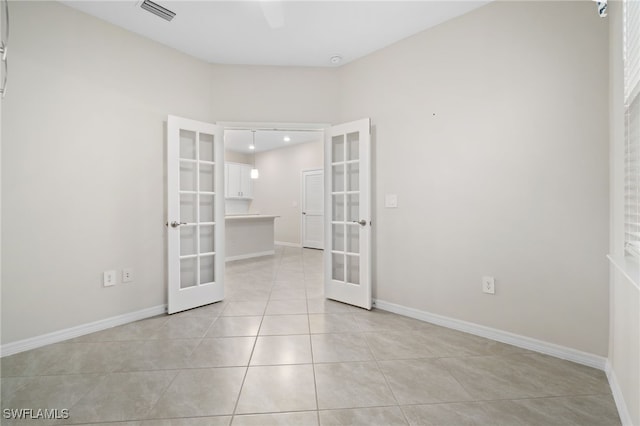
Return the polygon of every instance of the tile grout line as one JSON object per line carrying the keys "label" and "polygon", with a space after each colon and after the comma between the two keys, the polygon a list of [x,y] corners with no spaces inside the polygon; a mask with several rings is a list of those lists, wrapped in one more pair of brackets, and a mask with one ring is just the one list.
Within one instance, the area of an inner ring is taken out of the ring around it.
{"label": "tile grout line", "polygon": [[383,378],[387,387],[396,403],[395,407],[398,407],[407,426],[411,424],[410,423],[407,417],[398,400],[398,398],[389,383],[388,379],[380,367],[379,362],[372,349],[367,338],[366,337],[366,333],[362,333],[365,334],[364,340],[371,354],[376,365],[376,367]]}
{"label": "tile grout line", "polygon": [[[260,336],[260,332],[264,319],[268,303],[268,300],[263,311],[258,329],[256,332],[254,343],[248,360],[244,376],[240,386],[234,407],[231,414],[232,417],[229,424],[232,424],[234,419],[237,414],[237,410],[242,393],[248,374],[249,369],[251,365],[251,361],[254,354],[257,343],[257,341]],[[275,276],[273,276],[272,281],[271,288],[269,294],[269,299],[275,282]],[[278,261],[278,265],[275,270],[279,270],[281,259],[281,257]]]}
{"label": "tile grout line", "polygon": [[[316,407],[316,414],[317,424],[320,425],[320,412],[317,379],[315,367],[315,361],[313,353],[313,344],[312,339],[310,319],[309,312],[309,305],[308,298],[305,298],[305,302],[307,309],[307,319],[309,331],[309,335],[308,333],[310,347],[312,368],[314,384],[314,388]],[[304,286],[305,296],[307,296],[306,279],[306,272],[304,264],[304,251],[303,254],[303,282]]]}

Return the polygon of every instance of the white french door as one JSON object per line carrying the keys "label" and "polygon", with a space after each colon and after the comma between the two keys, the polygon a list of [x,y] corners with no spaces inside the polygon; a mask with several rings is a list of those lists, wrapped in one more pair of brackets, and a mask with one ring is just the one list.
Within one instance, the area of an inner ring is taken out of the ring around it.
{"label": "white french door", "polygon": [[167,192],[168,266],[168,314],[174,313],[219,301],[224,297],[224,269],[225,265],[224,244],[224,155],[223,127],[173,116],[169,116],[167,122]]}
{"label": "white french door", "polygon": [[302,172],[302,247],[309,248],[322,249],[324,245],[324,174],[323,170],[310,170]]}
{"label": "white french door", "polygon": [[368,118],[331,127],[326,131],[325,151],[325,297],[371,310],[371,169],[370,146],[370,122]]}

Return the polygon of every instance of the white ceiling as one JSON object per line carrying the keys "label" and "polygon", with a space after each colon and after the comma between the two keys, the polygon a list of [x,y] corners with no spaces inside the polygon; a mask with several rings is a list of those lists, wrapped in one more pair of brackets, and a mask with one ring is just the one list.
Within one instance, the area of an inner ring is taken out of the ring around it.
{"label": "white ceiling", "polygon": [[[273,130],[257,130],[255,136],[255,151],[249,148],[252,142],[252,134],[251,130],[225,130],[225,148],[232,151],[248,154],[255,152],[262,152],[293,145],[303,143],[321,140],[323,139],[323,131],[307,131],[293,130],[289,131]],[[284,142],[285,135],[289,137],[291,141]]]}
{"label": "white ceiling", "polygon": [[[289,66],[337,66],[329,61],[331,56],[340,55],[343,59],[338,65],[342,65],[407,37],[486,4],[491,0],[465,1],[461,0],[423,1],[268,1],[263,4],[259,1],[178,1],[156,0],[155,2],[175,12],[176,16],[170,23],[140,8],[140,0],[120,0],[99,1],[62,1],[62,3],[211,63]],[[283,18],[283,26],[273,29],[268,22],[274,23],[272,9],[277,19]]]}

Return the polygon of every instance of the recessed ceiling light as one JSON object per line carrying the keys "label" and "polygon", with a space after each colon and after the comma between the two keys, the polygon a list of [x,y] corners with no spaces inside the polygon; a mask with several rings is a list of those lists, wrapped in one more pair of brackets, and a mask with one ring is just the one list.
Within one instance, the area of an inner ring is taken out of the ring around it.
{"label": "recessed ceiling light", "polygon": [[330,63],[336,65],[340,63],[342,61],[342,57],[338,55],[335,55],[330,58]]}
{"label": "recessed ceiling light", "polygon": [[288,136],[284,136],[283,140],[285,141],[283,142],[290,142],[291,138]]}
{"label": "recessed ceiling light", "polygon": [[250,151],[251,150],[255,150],[255,145],[251,144],[249,146]]}

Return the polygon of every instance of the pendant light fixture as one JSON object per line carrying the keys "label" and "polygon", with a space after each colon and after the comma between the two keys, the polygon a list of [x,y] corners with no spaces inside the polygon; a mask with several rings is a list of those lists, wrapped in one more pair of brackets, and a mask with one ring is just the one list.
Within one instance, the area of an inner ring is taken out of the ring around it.
{"label": "pendant light fixture", "polygon": [[253,156],[253,168],[251,169],[250,176],[251,179],[258,179],[259,177],[259,172],[255,165],[255,151],[256,147],[255,136],[256,131],[252,129],[252,136]]}

